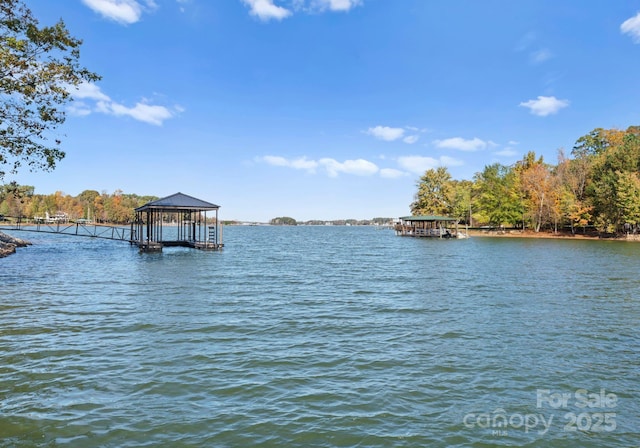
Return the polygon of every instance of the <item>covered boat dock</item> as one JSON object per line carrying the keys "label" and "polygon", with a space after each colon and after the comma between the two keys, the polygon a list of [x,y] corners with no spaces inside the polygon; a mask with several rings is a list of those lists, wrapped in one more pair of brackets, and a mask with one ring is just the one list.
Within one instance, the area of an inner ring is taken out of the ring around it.
{"label": "covered boat dock", "polygon": [[458,219],[444,216],[428,215],[422,215],[420,216],[412,216],[400,217],[398,222],[395,227],[396,235],[403,236],[421,237],[442,238],[455,238],[462,237],[458,230]]}
{"label": "covered boat dock", "polygon": [[[163,247],[177,246],[188,247],[205,250],[219,250],[223,247],[222,238],[222,228],[219,222],[218,215],[219,206],[182,193],[178,193],[153,201],[135,209],[136,219],[132,226],[136,228],[131,242],[137,244],[141,251],[161,251]],[[207,212],[214,212],[213,216],[207,218]]]}

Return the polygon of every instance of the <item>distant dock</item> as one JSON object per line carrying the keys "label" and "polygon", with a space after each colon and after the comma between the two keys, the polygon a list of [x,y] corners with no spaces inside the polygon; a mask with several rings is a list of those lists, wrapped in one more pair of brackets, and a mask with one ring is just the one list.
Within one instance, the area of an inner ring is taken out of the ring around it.
{"label": "distant dock", "polygon": [[398,222],[394,228],[396,235],[401,236],[432,238],[467,238],[467,234],[459,231],[458,226],[458,220],[454,218],[444,216],[428,215],[423,215],[419,216],[412,216],[400,217]]}

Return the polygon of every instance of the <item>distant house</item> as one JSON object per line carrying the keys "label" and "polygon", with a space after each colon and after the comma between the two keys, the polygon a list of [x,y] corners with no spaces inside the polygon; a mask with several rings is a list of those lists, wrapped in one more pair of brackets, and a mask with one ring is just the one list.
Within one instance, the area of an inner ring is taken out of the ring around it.
{"label": "distant house", "polygon": [[34,217],[34,221],[36,222],[49,224],[62,223],[69,223],[69,215],[64,212],[58,211],[51,217],[48,212],[45,212],[45,217],[37,217],[39,216]]}

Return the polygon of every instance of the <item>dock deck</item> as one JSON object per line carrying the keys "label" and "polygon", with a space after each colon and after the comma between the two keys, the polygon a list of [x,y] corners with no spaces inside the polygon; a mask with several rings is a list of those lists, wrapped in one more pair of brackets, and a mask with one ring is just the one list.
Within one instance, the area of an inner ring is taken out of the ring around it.
{"label": "dock deck", "polygon": [[[222,250],[222,229],[219,225],[218,214],[219,206],[181,193],[176,194],[150,202],[136,209],[136,219],[132,229],[132,243],[137,244],[142,252],[154,252],[161,251],[163,247],[188,247],[203,250]],[[169,240],[163,237],[163,226],[164,222],[172,222],[177,224],[177,235],[172,235]],[[214,226],[207,218],[207,211],[215,211]]]}
{"label": "dock deck", "polygon": [[466,237],[461,234],[458,229],[458,220],[454,218],[444,216],[428,215],[421,215],[419,216],[408,216],[400,218],[394,229],[398,236],[420,237],[427,238],[461,238]]}

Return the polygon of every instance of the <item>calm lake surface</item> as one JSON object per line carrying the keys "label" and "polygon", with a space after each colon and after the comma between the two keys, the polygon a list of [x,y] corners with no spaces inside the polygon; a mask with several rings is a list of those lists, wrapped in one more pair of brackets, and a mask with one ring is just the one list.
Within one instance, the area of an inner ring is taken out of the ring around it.
{"label": "calm lake surface", "polygon": [[159,254],[142,254],[126,243],[69,236],[10,232],[35,243],[0,261],[0,447],[481,447],[504,446],[557,447],[631,447],[640,445],[640,244],[620,242],[474,238],[458,241],[405,238],[371,227],[225,227],[225,251],[212,253],[172,247]]}

